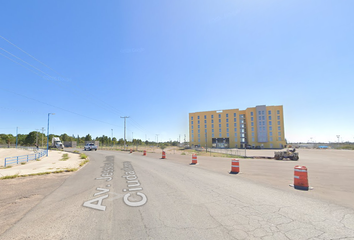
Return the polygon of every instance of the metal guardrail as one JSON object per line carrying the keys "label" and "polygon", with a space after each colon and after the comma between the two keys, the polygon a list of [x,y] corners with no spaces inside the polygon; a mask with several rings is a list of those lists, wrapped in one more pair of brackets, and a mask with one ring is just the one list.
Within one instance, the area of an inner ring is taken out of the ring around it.
{"label": "metal guardrail", "polygon": [[25,155],[10,157],[5,158],[4,167],[5,167],[10,164],[18,164],[22,162],[27,162],[31,160],[35,160],[40,158],[47,154],[47,150],[39,150],[39,152],[37,153]]}

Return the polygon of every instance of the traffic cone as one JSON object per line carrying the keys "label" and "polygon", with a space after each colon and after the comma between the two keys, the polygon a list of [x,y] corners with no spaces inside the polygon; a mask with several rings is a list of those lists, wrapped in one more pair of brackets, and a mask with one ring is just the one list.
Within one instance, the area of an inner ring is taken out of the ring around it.
{"label": "traffic cone", "polygon": [[162,151],[162,159],[165,159],[166,157],[165,151]]}
{"label": "traffic cone", "polygon": [[134,152],[132,151],[134,150],[130,149],[130,153]]}
{"label": "traffic cone", "polygon": [[239,160],[237,159],[232,159],[231,164],[231,169],[230,174],[238,174],[240,170],[239,164]]}
{"label": "traffic cone", "polygon": [[146,150],[144,150],[143,155],[144,156],[146,156]]}

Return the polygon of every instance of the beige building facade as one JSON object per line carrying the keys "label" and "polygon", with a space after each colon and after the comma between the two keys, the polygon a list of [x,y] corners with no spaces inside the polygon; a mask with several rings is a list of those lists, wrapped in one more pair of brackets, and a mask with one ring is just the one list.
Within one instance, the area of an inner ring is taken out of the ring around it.
{"label": "beige building facade", "polygon": [[284,132],[283,105],[275,106],[258,105],[259,106],[247,108],[246,110],[232,109],[224,110],[189,113],[189,132],[190,144],[193,146],[221,148],[284,148],[286,143]]}

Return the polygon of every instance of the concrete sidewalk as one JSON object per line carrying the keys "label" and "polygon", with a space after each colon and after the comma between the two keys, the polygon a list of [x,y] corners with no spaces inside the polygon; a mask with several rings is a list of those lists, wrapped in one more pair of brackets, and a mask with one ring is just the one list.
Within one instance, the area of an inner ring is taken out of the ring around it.
{"label": "concrete sidewalk", "polygon": [[[38,160],[32,160],[25,163],[27,164],[11,164],[12,168],[4,168],[0,169],[0,177],[9,176],[18,174],[19,175],[25,175],[42,173],[47,172],[52,172],[71,169],[75,168],[79,168],[80,164],[84,159],[80,159],[80,154],[61,151],[50,150],[48,157],[44,156]],[[63,155],[68,153],[69,159],[62,161]]]}

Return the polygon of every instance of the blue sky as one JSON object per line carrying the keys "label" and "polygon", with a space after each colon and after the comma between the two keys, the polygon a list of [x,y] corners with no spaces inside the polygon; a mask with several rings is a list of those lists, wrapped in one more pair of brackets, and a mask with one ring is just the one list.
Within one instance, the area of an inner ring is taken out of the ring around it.
{"label": "blue sky", "polygon": [[336,135],[341,135],[342,141],[354,141],[353,119],[354,33],[354,1],[297,1],[293,0],[243,1],[139,1],[66,1],[9,1],[1,0],[0,29],[0,133],[15,133],[18,126],[20,134],[47,127],[47,116],[50,111],[56,114],[50,118],[50,132],[56,134],[66,133],[83,136],[89,133],[93,136],[108,135],[123,138],[123,116],[127,116],[127,137],[155,140],[158,133],[160,141],[183,139],[186,133],[188,141],[188,112],[238,108],[244,109],[258,105],[284,105],[285,137],[290,141],[337,141]]}

